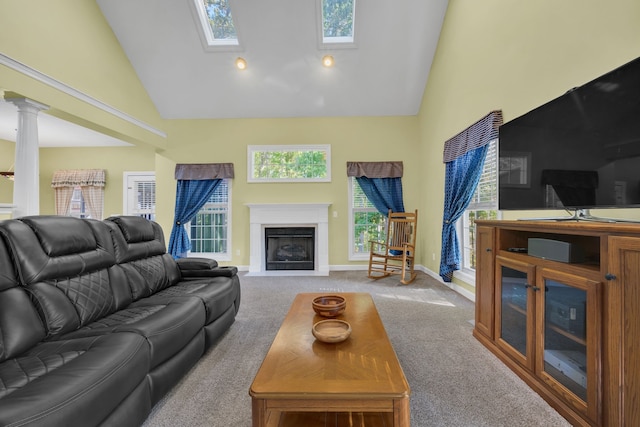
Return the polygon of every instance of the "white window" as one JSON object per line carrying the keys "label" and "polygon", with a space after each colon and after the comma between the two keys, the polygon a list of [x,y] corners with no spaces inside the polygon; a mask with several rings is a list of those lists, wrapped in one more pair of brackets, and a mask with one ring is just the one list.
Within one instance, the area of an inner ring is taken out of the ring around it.
{"label": "white window", "polygon": [[458,237],[460,240],[462,267],[460,271],[453,274],[470,283],[475,283],[476,253],[476,229],[475,220],[480,219],[496,219],[498,215],[497,204],[498,206],[498,171],[497,140],[494,140],[489,143],[482,173],[477,187],[471,202],[458,222]]}
{"label": "white window", "polygon": [[154,172],[125,172],[123,175],[124,188],[123,215],[130,215],[141,216],[150,220],[155,220],[156,194],[156,181]]}
{"label": "white window", "polygon": [[386,217],[378,211],[365,195],[354,177],[349,177],[349,219],[349,243],[350,247],[349,256],[349,260],[359,260],[368,259],[370,248],[370,241],[384,241],[384,237],[386,230]]}
{"label": "white window", "polygon": [[192,0],[195,7],[201,30],[207,45],[213,47],[238,46],[239,44],[230,4],[230,0]]}
{"label": "white window", "polygon": [[214,258],[221,261],[227,261],[231,259],[230,237],[231,223],[231,195],[230,180],[224,179],[214,192],[206,204],[200,210],[193,220],[190,223],[187,228],[191,244],[191,251],[189,256],[204,257]]}
{"label": "white window", "polygon": [[331,158],[330,145],[280,145],[258,146],[248,146],[248,182],[331,182]]}

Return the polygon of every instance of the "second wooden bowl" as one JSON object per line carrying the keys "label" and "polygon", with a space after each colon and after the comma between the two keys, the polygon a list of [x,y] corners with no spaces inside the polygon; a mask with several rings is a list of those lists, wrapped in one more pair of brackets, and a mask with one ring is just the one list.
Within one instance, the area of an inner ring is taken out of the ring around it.
{"label": "second wooden bowl", "polygon": [[327,343],[337,343],[345,340],[351,335],[351,327],[349,323],[345,321],[336,319],[329,319],[320,321],[314,324],[312,330],[314,337],[320,341]]}

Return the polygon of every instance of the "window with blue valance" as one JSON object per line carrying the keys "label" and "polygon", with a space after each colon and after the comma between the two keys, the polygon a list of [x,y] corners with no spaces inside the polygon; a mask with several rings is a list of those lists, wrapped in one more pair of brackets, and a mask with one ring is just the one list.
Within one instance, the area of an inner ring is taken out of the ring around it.
{"label": "window with blue valance", "polygon": [[176,164],[175,177],[177,183],[174,222],[169,240],[168,251],[174,258],[186,257],[191,245],[185,225],[191,221],[211,196],[223,179],[234,178],[234,169],[232,163],[213,163],[209,164]]}
{"label": "window with blue valance", "polygon": [[502,113],[499,109],[488,114],[469,127],[445,142],[443,161],[445,165],[445,194],[442,233],[442,243],[440,269],[439,273],[444,281],[450,282],[453,276],[453,272],[460,269],[460,251],[456,229],[456,222],[462,215],[472,199],[482,172],[487,149],[487,144],[498,137],[498,130],[503,121]]}

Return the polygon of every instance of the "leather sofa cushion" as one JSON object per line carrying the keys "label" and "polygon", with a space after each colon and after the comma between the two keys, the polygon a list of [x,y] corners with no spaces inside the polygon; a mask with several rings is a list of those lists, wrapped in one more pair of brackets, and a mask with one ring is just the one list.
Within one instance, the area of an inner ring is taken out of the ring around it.
{"label": "leather sofa cushion", "polygon": [[109,221],[113,222],[118,225],[127,243],[135,243],[152,241],[156,239],[156,234],[154,230],[153,223],[141,217],[133,216],[115,216],[107,219]]}
{"label": "leather sofa cushion", "polygon": [[107,316],[68,334],[58,337],[60,340],[99,335],[104,335],[116,332],[133,332],[145,338],[150,345],[151,363],[152,369],[166,361],[179,352],[202,328],[205,323],[205,310],[201,302],[196,298],[166,298],[153,296],[134,303],[124,309]]}
{"label": "leather sofa cushion", "polygon": [[53,257],[90,251],[95,249],[97,245],[96,240],[88,224],[78,218],[63,216],[38,216],[28,217],[19,218],[25,224],[31,228],[36,235],[41,247],[46,255]]}
{"label": "leather sofa cushion", "polygon": [[45,329],[28,295],[23,288],[19,287],[14,265],[11,261],[4,239],[0,235],[0,363],[5,360],[10,359],[24,352],[45,338]]}
{"label": "leather sofa cushion", "polygon": [[141,217],[131,216],[120,216],[118,217],[110,217],[103,221],[110,229],[116,256],[116,262],[120,264],[157,255],[162,255],[166,253],[166,248],[163,231],[159,224]]}
{"label": "leather sofa cushion", "polygon": [[45,329],[36,311],[24,289],[17,287],[0,291],[0,363],[8,359],[16,357],[29,349],[45,338]]}
{"label": "leather sofa cushion", "polygon": [[[147,380],[146,374],[149,370],[149,348],[145,339],[137,334],[119,333],[102,336],[65,341],[42,343],[18,358],[6,361],[0,365],[0,425],[59,426],[82,426],[99,425],[140,384]],[[144,399],[150,399],[147,385]]]}
{"label": "leather sofa cushion", "polygon": [[166,253],[161,255],[154,255],[137,259],[132,259],[125,263],[121,263],[119,266],[124,272],[131,290],[133,300],[135,300],[152,295],[164,289],[173,285],[179,281],[179,274],[173,260],[169,254]]}
{"label": "leather sofa cushion", "polygon": [[186,296],[199,298],[202,302],[206,311],[206,324],[210,323],[225,313],[229,308],[240,302],[240,287],[238,277],[224,277],[196,278],[182,281],[158,293],[157,297],[182,297]]}
{"label": "leather sofa cushion", "polygon": [[11,242],[11,249],[14,253],[14,258],[19,264],[19,270],[25,285],[50,279],[54,280],[65,277],[78,276],[115,265],[115,258],[108,228],[99,221],[86,220],[70,217],[43,216],[41,217],[24,217],[13,220],[7,220],[0,223],[0,233],[4,233]]}
{"label": "leather sofa cushion", "polygon": [[[11,247],[21,275],[24,286],[30,294],[44,323],[48,337],[68,333],[129,305],[132,301],[132,295],[125,276],[119,266],[116,266],[113,245],[109,228],[101,221],[64,217],[43,216],[41,217],[26,217],[0,222],[0,233],[11,240]],[[65,255],[50,256],[61,252],[47,248],[54,243],[52,238],[59,238],[60,246],[68,246],[65,250]],[[70,249],[74,242],[79,242],[75,250]],[[52,228],[58,231],[52,232]]]}

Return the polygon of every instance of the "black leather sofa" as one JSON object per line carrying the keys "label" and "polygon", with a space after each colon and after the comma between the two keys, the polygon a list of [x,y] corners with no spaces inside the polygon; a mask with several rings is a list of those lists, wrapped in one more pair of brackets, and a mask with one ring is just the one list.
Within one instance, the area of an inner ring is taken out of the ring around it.
{"label": "black leather sofa", "polygon": [[113,217],[102,221],[56,216],[33,216],[0,221],[0,426],[136,426],[142,424],[155,404],[170,390],[233,323],[240,305],[240,286],[236,267],[220,267],[214,260],[185,258],[176,261],[167,253],[163,233],[158,224],[139,217]]}

